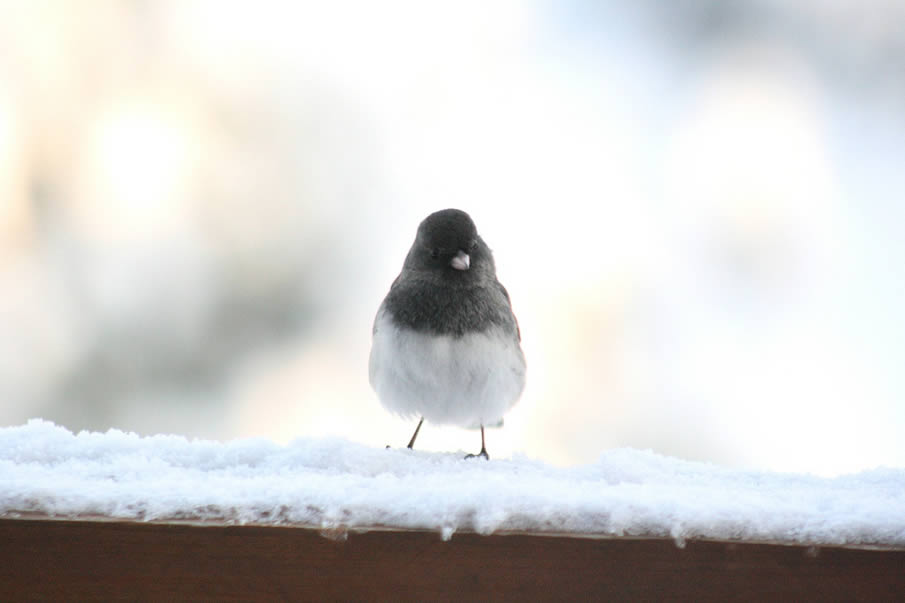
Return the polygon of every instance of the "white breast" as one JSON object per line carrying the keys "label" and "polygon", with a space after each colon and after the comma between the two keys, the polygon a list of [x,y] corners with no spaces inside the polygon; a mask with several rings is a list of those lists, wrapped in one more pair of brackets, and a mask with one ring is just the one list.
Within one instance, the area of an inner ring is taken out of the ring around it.
{"label": "white breast", "polygon": [[429,335],[405,328],[396,328],[382,310],[377,317],[369,364],[370,382],[384,407],[401,416],[422,416],[430,422],[465,427],[491,426],[500,422],[504,414],[517,402],[525,384],[525,360],[517,340],[497,328],[488,333],[471,333],[461,337]]}

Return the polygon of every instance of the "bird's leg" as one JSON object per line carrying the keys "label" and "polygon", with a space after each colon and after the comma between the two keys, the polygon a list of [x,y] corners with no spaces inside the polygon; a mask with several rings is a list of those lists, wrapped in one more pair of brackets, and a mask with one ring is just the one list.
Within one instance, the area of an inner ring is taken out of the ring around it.
{"label": "bird's leg", "polygon": [[477,455],[473,454],[469,454],[464,458],[468,459],[478,457],[482,457],[486,460],[489,460],[489,456],[486,450],[484,432],[484,427],[485,426],[481,425],[481,430],[482,446],[481,451]]}
{"label": "bird's leg", "polygon": [[412,449],[421,427],[424,420],[422,416],[419,422],[409,443],[408,442],[407,448]]}

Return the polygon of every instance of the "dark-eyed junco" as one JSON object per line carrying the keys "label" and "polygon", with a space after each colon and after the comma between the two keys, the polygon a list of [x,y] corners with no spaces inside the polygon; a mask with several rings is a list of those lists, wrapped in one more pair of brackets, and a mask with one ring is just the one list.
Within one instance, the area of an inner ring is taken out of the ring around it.
{"label": "dark-eyed junco", "polygon": [[520,332],[506,289],[497,280],[491,251],[479,235],[470,216],[462,210],[448,209],[430,214],[419,226],[415,240],[406,257],[402,270],[378,310],[374,325],[369,365],[370,382],[384,407],[400,416],[419,416],[420,420],[407,447],[412,448],[423,421],[481,429],[482,447],[478,455],[488,459],[484,438],[484,426],[501,426],[503,415],[517,402],[524,388],[526,363],[520,344]]}

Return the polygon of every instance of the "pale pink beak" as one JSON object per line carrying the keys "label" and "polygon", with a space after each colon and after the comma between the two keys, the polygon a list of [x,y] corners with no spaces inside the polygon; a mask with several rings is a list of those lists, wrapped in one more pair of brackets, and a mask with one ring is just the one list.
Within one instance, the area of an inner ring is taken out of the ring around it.
{"label": "pale pink beak", "polygon": [[462,250],[459,250],[456,255],[451,259],[450,264],[454,269],[461,270],[468,270],[470,267],[470,256]]}

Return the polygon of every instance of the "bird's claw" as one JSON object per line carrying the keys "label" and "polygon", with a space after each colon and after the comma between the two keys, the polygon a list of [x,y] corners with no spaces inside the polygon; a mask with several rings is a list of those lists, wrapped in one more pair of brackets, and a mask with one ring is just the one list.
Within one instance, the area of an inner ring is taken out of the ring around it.
{"label": "bird's claw", "polygon": [[489,461],[489,456],[486,450],[487,449],[483,449],[477,454],[469,454],[464,457],[466,460],[468,459],[481,457]]}

